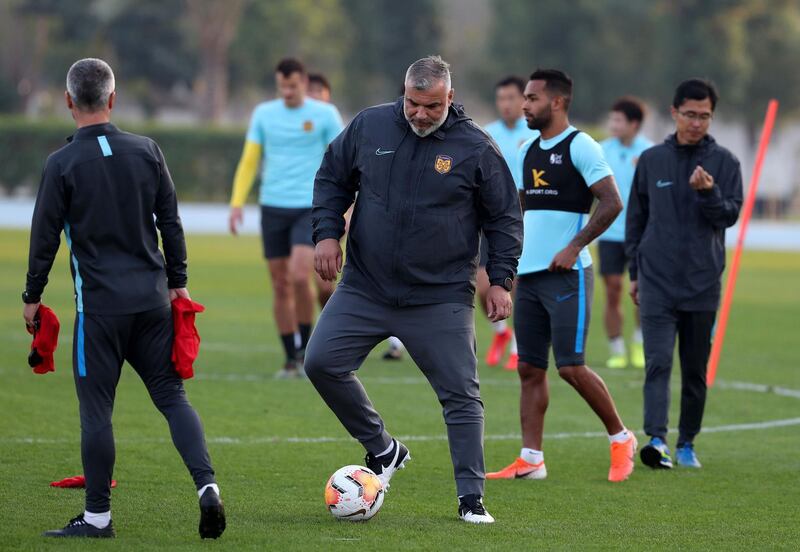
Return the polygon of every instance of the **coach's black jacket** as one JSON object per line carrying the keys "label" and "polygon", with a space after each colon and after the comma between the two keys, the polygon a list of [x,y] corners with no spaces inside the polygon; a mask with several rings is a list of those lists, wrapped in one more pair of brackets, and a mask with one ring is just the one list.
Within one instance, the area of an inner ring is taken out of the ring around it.
{"label": "coach's black jacket", "polygon": [[315,243],[327,238],[339,239],[344,233],[343,215],[358,195],[349,231],[343,282],[363,290],[385,304],[404,306],[451,302],[473,305],[480,230],[484,231],[489,247],[488,273],[491,283],[498,284],[515,275],[522,244],[523,225],[517,190],[509,170],[497,147],[484,131],[465,115],[462,106],[451,106],[446,122],[432,135],[422,138],[413,133],[404,117],[402,98],[395,103],[376,106],[362,111],[329,146],[315,180],[312,217]]}
{"label": "coach's black jacket", "polygon": [[[719,308],[721,278],[725,265],[725,229],[736,223],[742,203],[742,180],[739,160],[708,135],[696,146],[679,145],[672,134],[663,143],[644,151],[639,159],[629,200],[626,224],[626,251],[630,259],[630,279],[638,280],[641,301],[656,301],[673,309],[691,311],[710,311]],[[699,164],[714,177],[714,187],[708,191],[694,191],[689,184],[689,177]]]}
{"label": "coach's black jacket", "polygon": [[[82,127],[69,139],[69,143],[48,157],[39,188],[32,221],[27,292],[34,297],[42,293],[60,243],[60,235],[63,229],[71,251],[71,270],[75,281],[76,303],[79,311],[100,314],[130,314],[169,305],[168,288],[185,287],[187,281],[185,241],[172,180],[160,149],[152,139],[123,132],[110,123]],[[161,233],[164,255],[159,251],[157,229]]]}

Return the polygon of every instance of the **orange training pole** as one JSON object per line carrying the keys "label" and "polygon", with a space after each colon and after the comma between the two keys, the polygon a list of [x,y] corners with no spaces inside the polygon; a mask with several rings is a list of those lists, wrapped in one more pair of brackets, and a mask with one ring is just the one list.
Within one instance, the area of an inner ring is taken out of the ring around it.
{"label": "orange training pole", "polygon": [[773,99],[769,102],[748,192],[741,214],[738,238],[725,290],[708,365],[707,378],[707,383],[709,387],[713,386],[715,379],[725,335],[732,300],[737,278],[745,238],[754,205],[760,175],[769,140],[772,132],[778,108],[778,101]]}

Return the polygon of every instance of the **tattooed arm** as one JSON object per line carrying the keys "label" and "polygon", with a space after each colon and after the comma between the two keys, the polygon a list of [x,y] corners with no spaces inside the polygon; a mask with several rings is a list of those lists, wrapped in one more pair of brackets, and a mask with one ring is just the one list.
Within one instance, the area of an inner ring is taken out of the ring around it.
{"label": "tattooed arm", "polygon": [[580,231],[576,235],[567,246],[554,257],[549,267],[549,271],[568,271],[572,269],[581,250],[604,232],[612,223],[623,209],[623,205],[613,176],[606,176],[594,184],[589,188],[598,200],[598,205],[585,227]]}

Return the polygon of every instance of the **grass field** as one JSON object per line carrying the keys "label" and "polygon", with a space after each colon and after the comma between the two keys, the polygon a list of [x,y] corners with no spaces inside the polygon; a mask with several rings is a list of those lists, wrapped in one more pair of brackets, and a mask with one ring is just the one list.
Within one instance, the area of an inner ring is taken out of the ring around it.
{"label": "grass field", "polygon": [[[341,465],[363,462],[363,449],[349,438],[307,381],[273,381],[282,356],[271,318],[267,278],[256,238],[190,237],[190,291],[209,310],[198,319],[203,345],[194,380],[186,382],[190,398],[203,418],[228,515],[228,530],[219,541],[201,543],[219,549],[321,550],[344,549],[516,550],[542,548],[733,549],[796,549],[800,534],[800,366],[797,332],[800,301],[800,254],[746,252],[717,386],[710,392],[704,432],[695,443],[704,469],[654,472],[639,465],[628,483],[613,485],[607,482],[608,442],[601,434],[603,427],[568,384],[553,377],[545,440],[548,480],[487,482],[486,505],[498,521],[494,526],[471,527],[457,520],[452,473],[440,409],[432,391],[410,361],[386,365],[374,353],[360,370],[363,381],[392,434],[403,436],[414,457],[407,470],[398,473],[380,514],[368,524],[337,522],[325,510],[322,493],[326,478]],[[0,403],[2,410],[0,429],[0,549],[111,548],[123,550],[187,549],[201,546],[196,530],[196,496],[190,479],[171,444],[166,423],[151,404],[138,377],[127,367],[120,383],[114,420],[117,451],[113,515],[118,537],[113,543],[51,542],[38,536],[82,511],[83,492],[49,488],[49,481],[81,473],[77,408],[70,363],[73,304],[65,246],[57,259],[45,298],[63,320],[55,374],[32,375],[25,362],[29,339],[22,324],[20,295],[26,270],[27,234],[5,231],[0,233]],[[517,375],[481,365],[480,373],[486,412],[486,461],[490,470],[503,466],[519,453]],[[608,383],[627,426],[641,428],[641,371],[596,369]],[[597,293],[588,350],[590,364],[602,367],[606,352]],[[477,321],[481,357],[489,340],[488,323]],[[777,428],[751,425],[779,420],[795,420]]]}

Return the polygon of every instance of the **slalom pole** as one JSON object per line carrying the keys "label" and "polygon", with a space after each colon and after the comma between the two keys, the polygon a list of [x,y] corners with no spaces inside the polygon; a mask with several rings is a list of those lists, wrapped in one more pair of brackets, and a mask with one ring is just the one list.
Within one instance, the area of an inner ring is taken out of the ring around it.
{"label": "slalom pole", "polygon": [[734,291],[737,279],[743,247],[749,222],[752,214],[762,167],[778,109],[778,103],[777,99],[771,99],[768,105],[748,192],[741,214],[739,232],[736,246],[726,285],[724,296],[716,326],[707,372],[707,387],[712,387],[714,383],[723,345]]}

